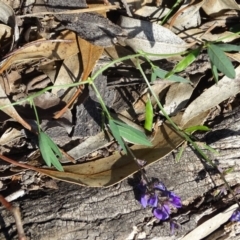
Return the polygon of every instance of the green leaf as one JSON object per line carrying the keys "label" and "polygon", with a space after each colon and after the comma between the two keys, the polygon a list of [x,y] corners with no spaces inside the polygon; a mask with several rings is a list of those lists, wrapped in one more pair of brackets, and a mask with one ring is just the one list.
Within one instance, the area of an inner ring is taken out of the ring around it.
{"label": "green leaf", "polygon": [[209,44],[208,47],[208,53],[210,60],[212,63],[212,64],[216,66],[218,70],[225,74],[228,77],[232,79],[234,79],[236,75],[235,72],[234,68],[230,60],[229,59],[221,49],[215,45],[211,44]]}
{"label": "green leaf", "polygon": [[47,137],[47,142],[50,147],[55,154],[56,155],[60,158],[62,158],[62,154],[58,147],[48,135],[44,133]]}
{"label": "green leaf", "polygon": [[211,129],[206,126],[202,125],[196,125],[198,126],[193,126],[185,129],[184,131],[191,134],[192,133],[196,131],[208,131]]}
{"label": "green leaf", "polygon": [[51,149],[50,149],[48,144],[47,143],[47,135],[42,132],[40,132],[38,136],[39,144],[39,148],[43,158],[47,165],[47,166],[51,167],[51,159],[49,157],[51,154]]}
{"label": "green leaf", "polygon": [[147,137],[144,132],[141,131],[122,122],[116,120],[112,120],[116,123],[119,130],[120,135],[128,141],[134,144],[146,145],[147,146],[152,146],[152,144],[147,138]]}
{"label": "green leaf", "polygon": [[154,114],[153,113],[153,109],[152,104],[150,98],[148,98],[148,100],[146,104],[145,111],[145,119],[144,128],[149,131],[152,131],[153,119]]}
{"label": "green leaf", "polygon": [[120,137],[120,132],[118,127],[111,118],[110,120],[109,118],[109,126],[112,133],[114,137],[125,153],[127,154],[127,150],[124,142],[121,136]]}
{"label": "green leaf", "polygon": [[64,170],[61,164],[58,159],[55,155],[52,155],[51,158],[52,165],[59,171],[64,171]]}
{"label": "green leaf", "polygon": [[221,48],[222,51],[230,52],[235,51],[237,52],[240,51],[240,47],[239,45],[227,44],[217,44],[216,46],[220,48]]}
{"label": "green leaf", "polygon": [[202,47],[195,49],[190,51],[188,55],[181,60],[174,68],[173,70],[168,73],[167,73],[165,77],[168,78],[174,74],[175,73],[180,72],[186,69],[189,65],[193,63],[198,55],[199,55],[201,48]]}
{"label": "green leaf", "polygon": [[57,146],[47,134],[43,132],[40,132],[38,137],[39,139],[39,148],[43,158],[47,165],[47,166],[51,167],[52,164],[56,169],[60,171],[64,171],[64,170],[61,164],[58,159],[62,157],[62,155],[58,147]]}
{"label": "green leaf", "polygon": [[120,126],[118,126],[120,135],[129,142],[135,144],[143,145],[148,146],[152,146],[152,144],[142,132],[138,131],[132,131],[124,127]]}
{"label": "green leaf", "polygon": [[151,82],[154,82],[156,80],[157,76],[153,69],[152,68],[151,78]]}
{"label": "green leaf", "polygon": [[210,60],[211,67],[211,71],[212,71],[215,82],[218,83],[219,78],[217,68]]}
{"label": "green leaf", "polygon": [[[165,79],[165,77],[168,72],[164,70],[159,68],[160,67],[154,67],[153,70],[156,76],[157,76],[162,79]],[[175,82],[188,83],[192,83],[187,79],[185,79],[181,77],[176,75],[174,75],[170,76],[167,80],[169,80]]]}

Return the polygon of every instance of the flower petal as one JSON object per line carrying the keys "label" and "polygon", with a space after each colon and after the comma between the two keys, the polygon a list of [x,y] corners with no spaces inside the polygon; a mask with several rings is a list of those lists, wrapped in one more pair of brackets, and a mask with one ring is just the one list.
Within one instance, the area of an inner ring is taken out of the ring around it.
{"label": "flower petal", "polygon": [[152,195],[149,199],[148,201],[148,205],[150,205],[152,207],[157,207],[158,201],[158,197],[156,195]]}
{"label": "flower petal", "polygon": [[238,210],[236,210],[232,215],[230,219],[230,221],[240,221],[240,211]]}
{"label": "flower petal", "polygon": [[154,188],[155,188],[162,191],[166,191],[166,188],[164,184],[160,182],[155,184],[154,183]]}
{"label": "flower petal", "polygon": [[141,205],[145,208],[146,208],[148,204],[149,196],[145,194],[142,194],[140,200]]}
{"label": "flower petal", "polygon": [[169,201],[173,206],[177,208],[181,208],[182,207],[181,198],[173,192],[168,191],[170,192],[168,193],[169,199]]}
{"label": "flower petal", "polygon": [[165,220],[169,218],[170,209],[169,208],[167,205],[165,205],[160,208],[155,208],[153,211],[154,216],[159,219],[161,220]]}

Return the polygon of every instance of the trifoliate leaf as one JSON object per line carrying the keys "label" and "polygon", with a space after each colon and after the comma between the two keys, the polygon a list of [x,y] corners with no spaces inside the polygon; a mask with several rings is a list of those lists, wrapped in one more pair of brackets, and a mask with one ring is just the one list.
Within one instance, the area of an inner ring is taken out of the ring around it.
{"label": "trifoliate leaf", "polygon": [[43,158],[47,165],[47,166],[51,167],[52,164],[56,169],[60,171],[64,171],[64,170],[58,159],[62,157],[62,155],[58,147],[57,146],[47,134],[43,132],[40,132],[38,137],[39,139],[39,148]]}

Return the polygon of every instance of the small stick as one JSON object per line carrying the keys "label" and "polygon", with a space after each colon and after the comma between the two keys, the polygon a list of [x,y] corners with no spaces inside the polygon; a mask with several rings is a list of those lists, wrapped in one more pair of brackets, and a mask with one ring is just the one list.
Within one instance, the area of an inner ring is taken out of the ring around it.
{"label": "small stick", "polygon": [[18,239],[21,240],[27,240],[24,232],[22,223],[20,211],[19,207],[16,207],[12,206],[12,204],[7,201],[1,194],[0,197],[0,202],[1,202],[3,206],[5,206],[7,210],[8,210],[12,213],[16,223],[16,226],[18,234]]}
{"label": "small stick", "polygon": [[111,5],[109,6],[103,6],[90,8],[82,9],[72,10],[57,12],[40,12],[31,14],[27,14],[18,16],[20,18],[31,17],[45,15],[51,15],[68,14],[74,14],[79,13],[92,12],[97,11],[110,10],[119,8],[119,6]]}

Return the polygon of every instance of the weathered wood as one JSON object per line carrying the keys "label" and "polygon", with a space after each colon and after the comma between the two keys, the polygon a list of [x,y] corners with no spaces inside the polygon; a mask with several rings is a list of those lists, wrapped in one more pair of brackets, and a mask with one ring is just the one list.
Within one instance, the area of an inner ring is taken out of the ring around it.
{"label": "weathered wood", "polygon": [[[54,239],[58,240],[95,239],[112,239],[117,240],[122,239],[126,239],[133,230],[133,226],[137,226],[139,231],[145,232],[147,236],[143,239],[151,239],[158,237],[157,239],[177,239],[193,229],[197,223],[197,218],[201,209],[205,209],[211,206],[222,209],[230,204],[230,199],[224,202],[214,201],[210,194],[215,187],[223,185],[218,174],[211,167],[207,166],[208,174],[204,169],[204,165],[196,154],[188,147],[182,157],[179,163],[176,163],[172,154],[157,162],[147,168],[147,173],[149,177],[157,177],[165,183],[169,190],[173,190],[183,199],[184,207],[174,217],[178,216],[182,226],[178,231],[177,237],[170,237],[169,228],[169,223],[157,223],[146,225],[152,217],[151,209],[143,209],[135,199],[132,184],[134,180],[130,178],[115,186],[105,189],[87,188],[60,182],[58,184],[59,190],[40,190],[35,192],[31,192],[23,198],[17,201],[22,212],[24,227],[27,235],[30,239],[39,240]],[[208,154],[223,170],[234,166],[234,171],[226,175],[227,181],[233,186],[240,182],[240,172],[239,154],[240,139],[239,133],[240,129],[240,112],[238,111],[214,127],[213,131],[205,135],[204,140],[219,151],[219,155]],[[1,230],[0,239],[17,239],[14,220],[10,213],[1,206],[0,223]]]}

